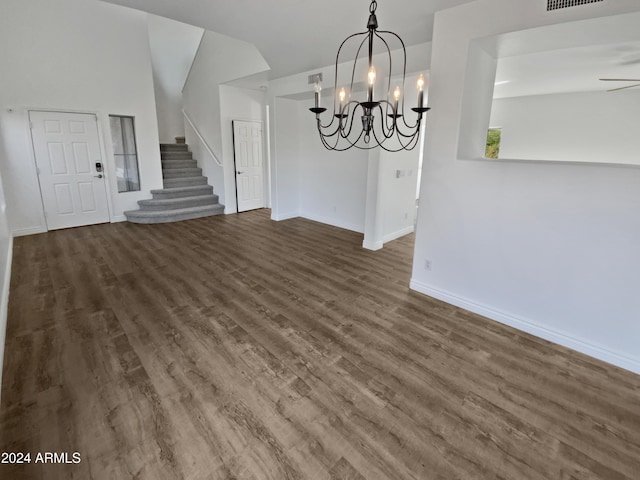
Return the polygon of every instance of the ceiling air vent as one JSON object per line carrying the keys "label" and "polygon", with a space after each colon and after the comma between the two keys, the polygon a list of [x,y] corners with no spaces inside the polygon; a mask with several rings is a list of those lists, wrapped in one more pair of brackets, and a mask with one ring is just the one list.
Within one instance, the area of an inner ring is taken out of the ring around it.
{"label": "ceiling air vent", "polygon": [[605,0],[547,0],[547,11],[549,11],[566,8],[577,6],[604,1]]}

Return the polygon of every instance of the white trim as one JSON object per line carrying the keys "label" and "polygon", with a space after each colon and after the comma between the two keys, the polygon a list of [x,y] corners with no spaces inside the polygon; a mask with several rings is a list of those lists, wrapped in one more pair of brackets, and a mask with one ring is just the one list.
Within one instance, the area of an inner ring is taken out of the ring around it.
{"label": "white trim", "polygon": [[265,132],[264,139],[265,145],[264,147],[266,155],[267,165],[267,198],[266,196],[267,204],[267,208],[272,208],[272,189],[271,166],[271,155],[270,132],[270,107],[267,103],[265,106]]}
{"label": "white trim", "polygon": [[115,223],[122,222],[127,220],[125,215],[114,215],[112,219],[111,218],[111,223]]}
{"label": "white trim", "polygon": [[383,243],[382,241],[372,242],[364,240],[362,244],[362,247],[368,250],[375,251],[379,250],[383,248]]}
{"label": "white trim", "polygon": [[300,216],[307,219],[321,223],[352,231],[359,233],[364,233],[364,227],[339,221],[336,221],[330,218],[325,217],[316,215],[310,215],[302,213]]}
{"label": "white trim", "polygon": [[13,237],[17,237],[31,235],[36,234],[45,233],[48,231],[46,227],[42,226],[38,226],[36,227],[32,227],[21,229],[13,230],[11,233]]}
{"label": "white trim", "polygon": [[[1,293],[0,304],[0,386],[2,383],[3,362],[4,356],[4,351],[6,339],[6,332],[8,317],[8,308],[10,285],[12,266],[13,242],[13,238],[9,238],[9,242],[7,254],[3,288]],[[1,400],[1,390],[0,392],[0,402]]]}
{"label": "white trim", "polygon": [[218,158],[212,150],[206,141],[202,136],[184,109],[182,111],[184,117],[187,121],[209,154],[214,160],[219,167],[224,167],[224,163],[218,159]]}
{"label": "white trim", "polygon": [[272,212],[271,219],[275,221],[282,221],[291,219],[296,218],[300,216],[298,212],[291,212],[283,214],[280,214],[276,212],[272,208]]}
{"label": "white trim", "polygon": [[464,309],[541,338],[577,351],[635,373],[640,374],[640,358],[634,358],[612,351],[605,347],[576,338],[564,332],[542,326],[514,315],[499,311],[464,298],[432,287],[416,280],[412,279],[410,283],[410,288],[418,292],[443,301],[450,304]]}
{"label": "white trim", "polygon": [[410,234],[414,232],[414,226],[412,225],[410,226],[405,228],[384,236],[383,239],[383,243],[389,242],[402,237],[406,235]]}

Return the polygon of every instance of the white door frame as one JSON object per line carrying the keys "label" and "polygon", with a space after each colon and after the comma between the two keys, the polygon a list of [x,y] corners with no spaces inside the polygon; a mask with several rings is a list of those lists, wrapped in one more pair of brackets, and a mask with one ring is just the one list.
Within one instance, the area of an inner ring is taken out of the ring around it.
{"label": "white door frame", "polygon": [[[265,168],[267,163],[265,153],[265,123],[261,118],[260,120],[248,118],[232,118],[231,121],[232,144],[233,150],[233,170],[234,188],[236,204],[236,213],[240,213],[238,206],[238,197],[237,174],[236,163],[235,140],[235,134],[233,126],[235,121],[259,123],[261,126],[261,147],[262,151],[263,189],[263,200],[264,206],[261,208],[268,208],[270,205],[270,185],[267,185],[267,172]],[[267,192],[269,192],[269,197],[267,196]]]}
{"label": "white door frame", "polygon": [[[24,111],[25,123],[29,136],[32,175],[36,178],[38,186],[40,198],[40,215],[41,223],[43,227],[42,232],[49,231],[45,214],[44,200],[42,194],[42,189],[40,183],[40,179],[38,174],[35,147],[31,130],[30,112],[45,112],[58,113],[85,114],[94,115],[96,119],[99,146],[104,166],[102,172],[105,178],[105,187],[107,202],[107,209],[110,223],[114,223],[114,209],[112,191],[112,180],[109,174],[112,170],[112,158],[107,156],[102,125],[103,119],[100,113],[95,111],[68,109],[30,107],[26,107]],[[33,231],[33,233],[42,233]]]}

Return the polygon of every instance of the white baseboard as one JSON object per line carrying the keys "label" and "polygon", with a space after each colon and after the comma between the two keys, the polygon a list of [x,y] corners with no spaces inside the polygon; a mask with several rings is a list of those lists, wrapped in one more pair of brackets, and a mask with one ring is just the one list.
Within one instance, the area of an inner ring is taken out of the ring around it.
{"label": "white baseboard", "polygon": [[276,212],[272,209],[272,212],[271,219],[275,221],[281,221],[288,220],[290,219],[299,217],[299,213],[297,212],[291,212],[283,214]]}
{"label": "white baseboard", "polygon": [[372,242],[365,240],[364,240],[362,244],[362,247],[369,250],[374,251],[375,251],[379,250],[383,248],[383,242],[381,241],[376,242]]}
{"label": "white baseboard", "polygon": [[383,239],[383,243],[389,242],[402,237],[406,235],[410,234],[414,232],[414,226],[412,225],[405,228],[384,236]]}
{"label": "white baseboard", "polygon": [[[6,331],[8,316],[8,307],[12,265],[13,243],[13,238],[10,237],[7,251],[6,266],[4,274],[4,279],[2,291],[0,293],[0,385],[2,385],[2,378],[3,366],[4,352],[6,337]],[[0,392],[0,403],[1,401],[1,390]]]}
{"label": "white baseboard", "polygon": [[127,220],[125,215],[116,215],[112,217],[111,222],[111,223],[115,223],[122,222]]}
{"label": "white baseboard", "polygon": [[37,226],[39,227],[33,227],[22,229],[13,230],[12,232],[12,236],[15,237],[25,236],[30,235],[44,233],[48,232],[46,228],[41,226]]}
{"label": "white baseboard", "polygon": [[421,282],[412,279],[410,283],[410,289],[472,312],[557,344],[567,347],[595,358],[612,364],[640,375],[640,358],[629,357],[610,350],[605,347],[578,339],[560,331],[539,325],[533,322],[481,305],[469,300],[435,288]]}
{"label": "white baseboard", "polygon": [[300,216],[307,219],[328,225],[359,233],[364,233],[364,227],[357,225],[344,222],[334,219],[312,214],[311,215],[303,213]]}

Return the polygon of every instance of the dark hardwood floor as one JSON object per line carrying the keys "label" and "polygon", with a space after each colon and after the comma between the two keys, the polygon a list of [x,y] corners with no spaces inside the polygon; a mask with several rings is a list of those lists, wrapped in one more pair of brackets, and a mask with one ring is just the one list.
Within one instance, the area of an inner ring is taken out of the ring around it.
{"label": "dark hardwood floor", "polygon": [[[0,465],[1,479],[274,479],[484,479],[637,480],[640,476],[640,377],[408,290],[414,237],[405,237],[374,253],[361,248],[362,235],[300,219],[272,223],[267,210],[162,225],[109,224],[66,230],[15,239],[0,418],[0,452],[31,452],[31,465]],[[34,464],[37,452],[80,453],[79,464]]]}

